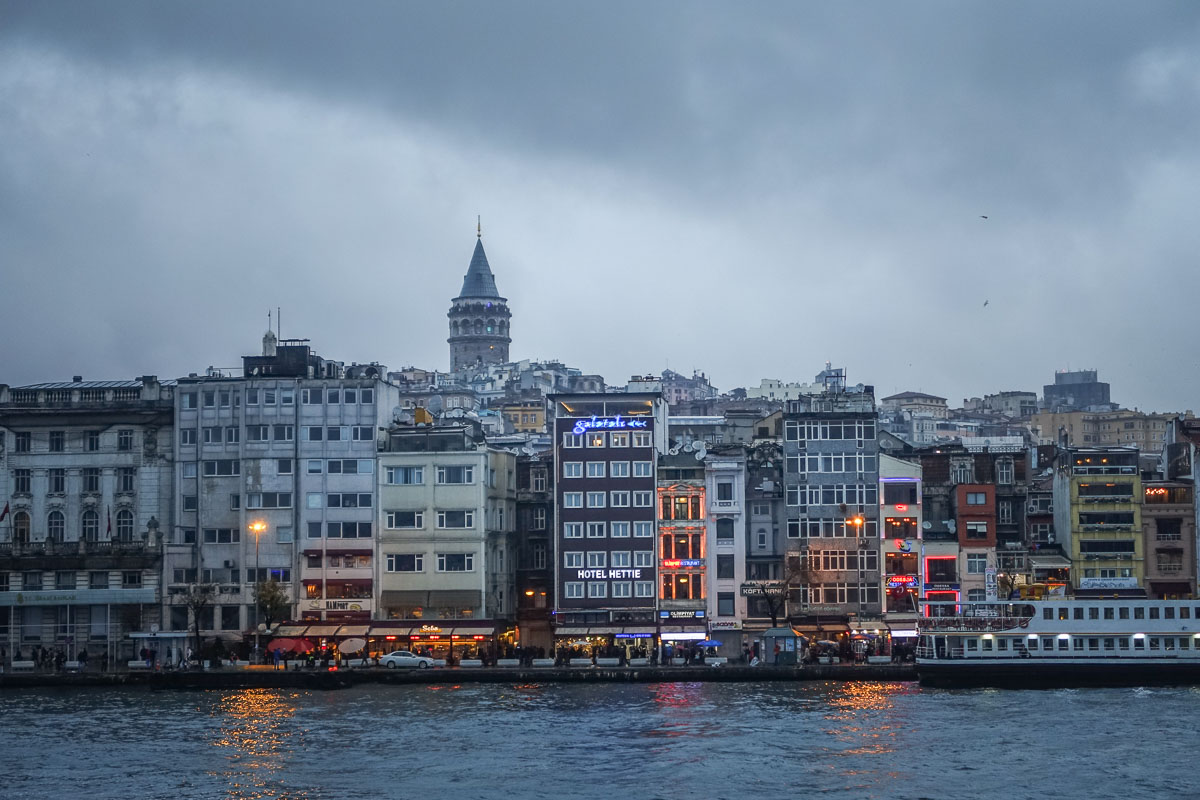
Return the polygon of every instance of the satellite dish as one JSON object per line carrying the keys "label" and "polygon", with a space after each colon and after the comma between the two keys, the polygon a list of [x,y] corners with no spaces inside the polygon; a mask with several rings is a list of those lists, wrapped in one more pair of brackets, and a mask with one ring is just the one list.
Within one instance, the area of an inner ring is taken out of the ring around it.
{"label": "satellite dish", "polygon": [[444,408],[444,401],[440,395],[434,395],[427,401],[427,409],[434,414],[441,414]]}
{"label": "satellite dish", "polygon": [[922,526],[924,530],[928,530],[932,529],[932,522],[928,521],[923,521]]}
{"label": "satellite dish", "polygon": [[949,531],[953,532],[956,528],[956,521],[952,519],[948,520],[945,520],[944,523]]}
{"label": "satellite dish", "polygon": [[391,413],[393,420],[398,420],[402,418],[404,414],[404,409],[398,405],[393,408]]}

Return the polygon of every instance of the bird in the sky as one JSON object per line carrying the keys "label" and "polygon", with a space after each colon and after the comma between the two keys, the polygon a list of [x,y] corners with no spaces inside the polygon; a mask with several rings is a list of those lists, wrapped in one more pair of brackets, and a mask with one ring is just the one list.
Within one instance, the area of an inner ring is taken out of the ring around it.
{"label": "bird in the sky", "polygon": [[983,304],[984,308],[985,307],[989,304],[990,301],[989,300],[985,300],[985,301]]}
{"label": "bird in the sky", "polygon": [[988,217],[987,215],[980,215],[980,218],[985,219],[985,220],[989,218]]}

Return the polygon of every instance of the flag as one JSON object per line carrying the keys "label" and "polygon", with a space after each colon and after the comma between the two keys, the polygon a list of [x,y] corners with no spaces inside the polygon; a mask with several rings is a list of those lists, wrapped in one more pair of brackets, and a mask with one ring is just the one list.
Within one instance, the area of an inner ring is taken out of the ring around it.
{"label": "flag", "polygon": [[9,502],[6,502],[2,512],[0,512],[0,521],[2,521],[6,518],[10,511],[10,507]]}
{"label": "flag", "polygon": [[107,523],[107,534],[109,538],[111,538],[112,528],[111,515],[111,511],[110,507],[106,507]]}

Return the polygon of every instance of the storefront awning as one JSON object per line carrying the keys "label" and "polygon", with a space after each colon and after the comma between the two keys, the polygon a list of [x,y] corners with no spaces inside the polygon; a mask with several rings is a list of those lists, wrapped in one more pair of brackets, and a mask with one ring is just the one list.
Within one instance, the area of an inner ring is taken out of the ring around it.
{"label": "storefront awning", "polygon": [[340,637],[354,636],[356,637],[368,635],[370,626],[366,625],[342,625],[339,629],[337,635]]}
{"label": "storefront awning", "polygon": [[495,628],[491,626],[457,626],[450,630],[450,633],[461,636],[473,636],[477,635],[490,636],[495,634]]}
{"label": "storefront awning", "polygon": [[306,636],[325,637],[330,637],[335,636],[340,625],[335,624],[333,625],[313,625],[308,628]]}
{"label": "storefront awning", "polygon": [[1067,559],[1061,556],[1033,556],[1030,558],[1031,566],[1035,569],[1064,569],[1071,567],[1071,562]]}
{"label": "storefront awning", "polygon": [[436,608],[446,606],[461,608],[469,607],[474,608],[482,605],[482,592],[471,590],[433,590],[429,591],[409,590],[383,590],[381,594],[381,605],[388,607],[411,607]]}
{"label": "storefront awning", "polygon": [[622,632],[629,634],[648,634],[652,635],[656,633],[656,629],[653,627],[625,627]]}
{"label": "storefront awning", "polygon": [[588,627],[559,627],[554,629],[554,634],[560,636],[583,636],[588,634]]}
{"label": "storefront awning", "polygon": [[278,626],[272,635],[279,637],[298,637],[303,635],[308,626],[304,625],[292,625],[288,626]]}

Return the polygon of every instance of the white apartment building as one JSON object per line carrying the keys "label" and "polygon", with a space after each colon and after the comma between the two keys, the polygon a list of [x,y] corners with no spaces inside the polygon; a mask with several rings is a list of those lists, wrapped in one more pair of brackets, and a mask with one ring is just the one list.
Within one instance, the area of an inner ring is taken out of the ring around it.
{"label": "white apartment building", "polygon": [[723,652],[732,657],[740,656],[743,639],[743,624],[747,614],[747,601],[739,589],[746,580],[747,516],[745,489],[747,483],[746,460],[744,447],[720,447],[709,452],[705,462],[705,479],[708,510],[706,522],[709,588],[708,625],[711,638],[722,642]]}
{"label": "white apartment building", "polygon": [[392,426],[379,455],[378,482],[379,555],[377,563],[379,619],[413,621],[410,630],[394,630],[399,646],[428,647],[444,657],[452,644],[486,640],[507,633],[515,616],[516,453],[488,446],[478,422],[465,419],[455,423]]}

